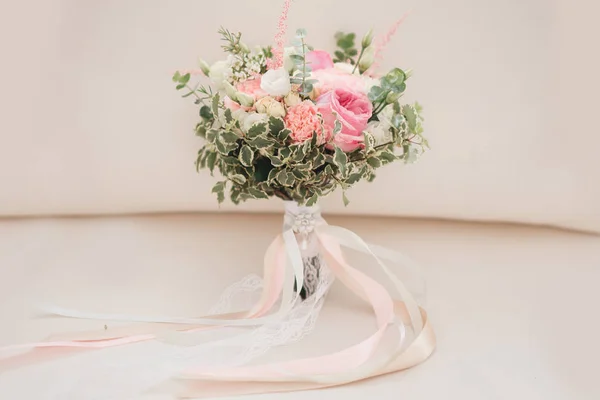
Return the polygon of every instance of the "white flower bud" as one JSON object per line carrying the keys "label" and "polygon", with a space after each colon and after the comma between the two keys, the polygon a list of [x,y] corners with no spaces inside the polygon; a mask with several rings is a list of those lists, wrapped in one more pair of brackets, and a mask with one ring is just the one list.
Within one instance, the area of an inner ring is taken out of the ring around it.
{"label": "white flower bud", "polygon": [[361,58],[358,65],[360,73],[362,73],[369,69],[374,62],[375,58],[375,50],[374,46],[370,46],[365,49]]}
{"label": "white flower bud", "polygon": [[236,97],[238,102],[243,106],[247,107],[251,107],[254,103],[254,98],[251,96],[245,93],[241,92],[236,92]]}
{"label": "white flower bud", "polygon": [[203,59],[199,58],[198,60],[198,64],[202,71],[206,76],[209,76],[210,72],[210,67]]}
{"label": "white flower bud", "polygon": [[227,81],[223,81],[222,85],[226,93],[232,100],[237,102],[238,101],[237,94],[238,93],[234,87]]}
{"label": "white flower bud", "polygon": [[368,47],[372,44],[373,38],[373,29],[370,29],[364,37],[363,36],[362,42],[361,44],[363,48],[367,48]]}

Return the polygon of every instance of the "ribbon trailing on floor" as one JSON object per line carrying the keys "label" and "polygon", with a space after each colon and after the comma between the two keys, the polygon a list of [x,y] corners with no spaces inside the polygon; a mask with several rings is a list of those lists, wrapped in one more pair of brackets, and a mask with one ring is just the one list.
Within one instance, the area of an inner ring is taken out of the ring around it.
{"label": "ribbon trailing on floor", "polygon": [[[221,368],[209,367],[187,367],[165,382],[154,382],[157,388],[173,390],[179,398],[211,398],[223,396],[316,389],[340,385],[410,368],[421,363],[431,355],[435,347],[435,336],[425,310],[420,307],[405,285],[381,259],[384,258],[394,262],[406,262],[406,258],[398,253],[376,246],[370,246],[356,234],[344,228],[329,225],[320,218],[314,229],[320,253],[334,277],[371,306],[376,322],[376,329],[370,336],[356,344],[343,350],[320,356],[266,364],[225,366]],[[258,302],[247,311],[196,318],[150,317],[114,314],[96,314],[49,306],[42,307],[45,313],[65,317],[135,322],[141,324],[108,330],[56,337],[47,341],[0,348],[0,372],[28,364],[45,361],[78,351],[133,345],[143,342],[157,341],[184,349],[200,345],[202,334],[209,330],[231,327],[259,327],[277,323],[290,314],[301,301],[298,294],[304,283],[303,261],[296,234],[292,229],[287,229],[272,242],[265,255],[263,291]],[[391,294],[382,284],[350,265],[342,252],[344,247],[367,254],[385,274],[394,290]],[[15,350],[30,350],[23,354],[9,356]]]}

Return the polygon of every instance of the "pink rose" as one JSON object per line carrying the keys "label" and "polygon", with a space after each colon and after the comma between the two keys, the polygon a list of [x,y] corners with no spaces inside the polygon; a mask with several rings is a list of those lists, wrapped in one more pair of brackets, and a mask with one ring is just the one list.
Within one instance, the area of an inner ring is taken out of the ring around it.
{"label": "pink rose", "polygon": [[327,92],[321,95],[317,100],[317,107],[323,118],[324,123],[327,130],[327,136],[330,136],[333,130],[336,119],[335,113],[337,113],[337,119],[342,123],[342,129],[333,139],[333,143],[339,147],[345,152],[349,152],[361,146],[364,139],[363,132],[373,111],[373,107],[371,102],[366,95],[339,88]]}
{"label": "pink rose", "polygon": [[258,76],[239,83],[235,87],[237,91],[244,93],[251,96],[256,100],[263,97],[267,96],[267,93],[261,89],[261,75]]}
{"label": "pink rose", "polygon": [[329,68],[333,68],[334,66],[331,56],[328,52],[321,50],[314,50],[307,53],[305,57],[306,62],[307,62],[313,71]]}
{"label": "pink rose", "polygon": [[324,143],[323,130],[316,106],[310,101],[306,100],[294,106],[289,108],[284,120],[286,127],[292,131],[291,136],[295,143],[300,143],[312,139],[313,135],[318,135],[318,143]]}

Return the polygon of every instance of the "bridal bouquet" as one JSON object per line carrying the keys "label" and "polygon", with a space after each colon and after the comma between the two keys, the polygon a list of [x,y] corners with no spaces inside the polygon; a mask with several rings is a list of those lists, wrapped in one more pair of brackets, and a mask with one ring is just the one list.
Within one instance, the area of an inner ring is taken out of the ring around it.
{"label": "bridal bouquet", "polygon": [[[381,52],[402,20],[398,21],[387,34],[374,41],[372,31],[365,34],[357,45],[354,33],[339,33],[335,36],[338,48],[333,54],[312,48],[304,30],[300,29],[288,48],[285,39],[287,11],[292,0],[285,0],[274,45],[251,49],[238,34],[221,28],[220,32],[227,58],[210,65],[201,60],[199,72],[211,80],[211,86],[190,83],[196,71],[178,72],[172,77],[185,97],[195,98],[200,118],[194,131],[205,140],[196,160],[197,168],[217,169],[224,178],[212,188],[221,203],[227,195],[235,204],[250,199],[274,196],[286,200],[283,229],[267,248],[263,263],[263,279],[252,274],[228,287],[206,315],[195,312],[193,317],[94,313],[45,303],[39,314],[107,321],[136,322],[130,326],[114,326],[111,322],[98,331],[78,332],[41,341],[0,347],[0,371],[8,371],[14,382],[33,382],[43,398],[116,399],[138,398],[145,393],[170,391],[179,398],[203,398],[326,388],[411,368],[425,361],[435,349],[435,335],[426,313],[417,300],[419,289],[412,290],[385,263],[404,265],[412,276],[416,268],[407,257],[393,250],[369,244],[352,231],[326,223],[316,201],[341,186],[347,204],[346,190],[361,180],[373,181],[377,168],[395,161],[413,162],[428,146],[423,133],[420,105],[401,103],[410,72],[397,68],[380,75],[375,65]],[[373,333],[342,350],[331,349],[322,355],[264,363],[253,362],[269,350],[298,341],[312,332],[331,285],[338,281],[351,292],[371,306],[374,315]],[[373,264],[363,271],[350,264],[342,248],[365,254]],[[0,393],[17,394],[5,380],[0,380]],[[387,282],[382,283],[367,273],[379,268]]]}
{"label": "bridal bouquet", "polygon": [[201,72],[210,79],[211,86],[190,83],[192,72],[176,72],[173,77],[177,89],[185,92],[184,97],[193,97],[199,108],[199,121],[195,128],[196,134],[206,140],[196,159],[197,168],[217,169],[225,179],[216,183],[212,190],[222,203],[227,193],[233,203],[274,196],[308,206],[316,204],[318,199],[334,191],[338,186],[342,188],[344,203],[349,203],[344,191],[361,180],[373,181],[377,168],[398,160],[413,163],[428,145],[424,138],[420,105],[401,103],[410,71],[395,68],[381,76],[375,72],[374,63],[387,39],[374,43],[372,30],[368,32],[357,46],[355,33],[336,33],[337,50],[333,54],[312,48],[305,29],[298,29],[288,48],[285,43],[285,12],[280,22],[274,46],[249,47],[242,39],[241,33],[233,33],[221,27],[219,31],[227,57],[210,65],[200,59]]}

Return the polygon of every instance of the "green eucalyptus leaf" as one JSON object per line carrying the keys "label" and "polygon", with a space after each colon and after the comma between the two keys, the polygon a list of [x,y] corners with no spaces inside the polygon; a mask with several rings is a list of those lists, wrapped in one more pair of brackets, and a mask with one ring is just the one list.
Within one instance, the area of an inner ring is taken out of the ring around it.
{"label": "green eucalyptus leaf", "polygon": [[249,146],[245,145],[244,144],[241,149],[238,157],[241,164],[247,167],[251,167],[254,159],[254,152]]}
{"label": "green eucalyptus leaf", "polygon": [[172,78],[173,82],[179,82],[179,81],[181,77],[181,75],[179,71],[176,71],[173,76]]}
{"label": "green eucalyptus leaf", "polygon": [[302,28],[296,30],[296,37],[299,38],[305,38],[307,34],[307,33],[306,29]]}

